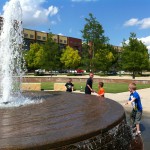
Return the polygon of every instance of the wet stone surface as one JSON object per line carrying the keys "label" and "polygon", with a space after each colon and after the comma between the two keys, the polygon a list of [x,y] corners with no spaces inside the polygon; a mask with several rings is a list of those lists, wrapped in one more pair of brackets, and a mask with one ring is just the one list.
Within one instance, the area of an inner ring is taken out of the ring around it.
{"label": "wet stone surface", "polygon": [[[43,102],[38,104],[32,104],[25,106],[16,107],[8,108],[0,108],[0,149],[37,149],[78,149],[88,149],[92,142],[95,143],[95,139],[99,145],[93,149],[106,149],[116,147],[115,143],[116,145],[119,141],[124,143],[123,147],[128,146],[131,139],[130,133],[128,127],[126,126],[125,115],[123,107],[119,104],[109,99],[100,98],[96,96],[72,93],[62,92],[29,92],[24,94],[24,96],[28,97],[32,100],[37,100],[42,98]],[[116,142],[115,138],[118,139]]]}

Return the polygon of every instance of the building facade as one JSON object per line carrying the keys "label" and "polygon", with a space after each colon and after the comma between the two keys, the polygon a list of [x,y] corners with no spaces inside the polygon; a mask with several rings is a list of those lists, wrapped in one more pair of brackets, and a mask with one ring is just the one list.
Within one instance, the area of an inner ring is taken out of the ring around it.
{"label": "building facade", "polygon": [[[25,49],[29,50],[30,48],[30,44],[33,43],[37,42],[38,43],[42,43],[46,42],[46,41],[48,37],[48,33],[44,32],[42,32],[34,30],[27,29],[23,29],[24,37],[24,39]],[[79,53],[81,53],[82,45],[82,40],[77,38],[62,36],[64,35],[59,35],[53,34],[52,38],[55,42],[59,44],[59,46],[60,50],[66,48],[66,46],[69,46],[79,51]]]}
{"label": "building facade", "polygon": [[[30,48],[30,44],[37,43],[35,42],[39,43],[43,43],[46,42],[48,37],[48,33],[34,30],[32,30],[24,28],[23,30],[24,40],[24,49],[29,50]],[[82,40],[77,38],[69,37],[61,35],[53,34],[52,39],[57,43],[58,43],[60,50],[64,49],[65,48],[67,47],[65,46],[69,46],[79,51],[80,55],[81,54],[82,44]],[[3,21],[3,17],[0,16],[0,32],[2,31]]]}

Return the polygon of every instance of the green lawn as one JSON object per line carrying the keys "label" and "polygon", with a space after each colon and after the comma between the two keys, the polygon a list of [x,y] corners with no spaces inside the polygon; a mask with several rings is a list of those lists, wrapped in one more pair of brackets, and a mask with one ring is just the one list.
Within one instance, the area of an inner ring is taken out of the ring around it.
{"label": "green lawn", "polygon": [[[105,83],[104,86],[105,92],[108,93],[114,93],[127,92],[128,90],[128,84],[126,83]],[[55,83],[49,82],[42,82],[42,89],[47,90],[53,90],[54,84]],[[75,89],[78,90],[84,91],[85,85],[85,83],[79,82],[73,82],[74,86]],[[150,85],[148,84],[137,84],[137,89],[150,88]],[[96,91],[98,91],[98,83],[94,83],[93,85],[93,89]]]}

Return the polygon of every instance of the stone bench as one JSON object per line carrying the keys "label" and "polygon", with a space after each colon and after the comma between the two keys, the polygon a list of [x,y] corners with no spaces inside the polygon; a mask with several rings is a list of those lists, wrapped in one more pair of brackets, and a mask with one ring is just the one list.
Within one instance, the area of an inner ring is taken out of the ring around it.
{"label": "stone bench", "polygon": [[54,83],[54,91],[66,91],[66,89],[65,84],[67,83]]}
{"label": "stone bench", "polygon": [[21,87],[22,91],[41,91],[41,83],[22,83]]}

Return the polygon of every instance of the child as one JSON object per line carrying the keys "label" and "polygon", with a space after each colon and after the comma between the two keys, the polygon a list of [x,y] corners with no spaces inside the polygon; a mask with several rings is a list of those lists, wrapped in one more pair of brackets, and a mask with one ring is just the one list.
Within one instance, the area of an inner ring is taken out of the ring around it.
{"label": "child", "polygon": [[142,107],[141,100],[139,95],[136,91],[136,84],[134,83],[130,83],[129,86],[130,96],[128,102],[125,104],[131,104],[133,108],[130,116],[131,121],[132,125],[133,128],[136,129],[136,135],[140,135],[141,134],[140,127],[140,123],[142,115]]}
{"label": "child", "polygon": [[99,88],[98,92],[98,96],[103,97],[104,97],[105,92],[104,87],[103,89],[104,83],[103,82],[99,82],[98,87]]}
{"label": "child", "polygon": [[72,92],[73,90],[74,84],[72,84],[72,79],[70,77],[68,81],[65,85],[66,87],[66,91],[68,92]]}

